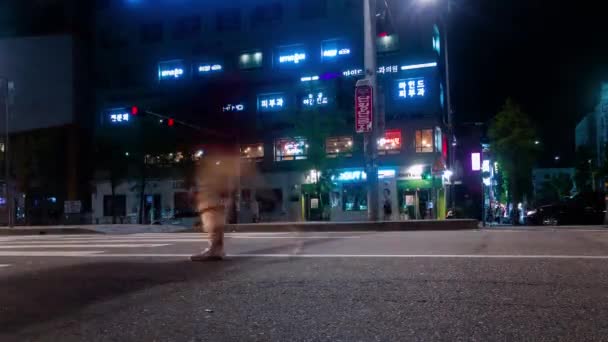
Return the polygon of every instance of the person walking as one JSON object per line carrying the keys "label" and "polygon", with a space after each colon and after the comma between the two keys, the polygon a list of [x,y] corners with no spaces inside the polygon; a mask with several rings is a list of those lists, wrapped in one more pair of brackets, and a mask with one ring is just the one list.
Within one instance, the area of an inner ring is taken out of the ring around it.
{"label": "person walking", "polygon": [[198,199],[198,210],[200,214],[203,229],[209,236],[210,246],[201,252],[191,256],[191,261],[216,261],[221,260],[225,257],[224,244],[224,231],[226,219],[225,213],[226,209],[221,197],[221,193],[227,193],[228,185],[228,179],[226,171],[222,166],[227,163],[214,163],[208,160],[202,162],[199,167],[198,176],[199,186]]}

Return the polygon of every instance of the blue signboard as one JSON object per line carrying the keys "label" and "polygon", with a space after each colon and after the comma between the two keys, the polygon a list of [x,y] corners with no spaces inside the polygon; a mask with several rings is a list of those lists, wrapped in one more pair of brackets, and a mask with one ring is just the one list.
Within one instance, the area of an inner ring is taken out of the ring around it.
{"label": "blue signboard", "polygon": [[126,124],[130,122],[131,116],[130,112],[125,108],[118,108],[116,109],[112,109],[107,111],[106,114],[106,118],[108,123],[115,125],[122,125]]}
{"label": "blue signboard", "polygon": [[307,61],[308,57],[305,47],[302,45],[291,45],[293,46],[280,47],[277,49],[277,53],[276,62],[279,67],[295,67],[299,66],[303,64]]}
{"label": "blue signboard", "polygon": [[196,67],[196,71],[198,75],[203,76],[216,73],[223,71],[223,67],[221,64],[217,63],[199,63]]}
{"label": "blue signboard", "polygon": [[276,112],[281,111],[285,109],[287,104],[286,105],[285,93],[273,93],[271,94],[263,94],[258,96],[257,106],[259,112]]}
{"label": "blue signboard", "polygon": [[397,98],[400,100],[411,100],[420,99],[424,98],[427,93],[427,86],[424,77],[420,77],[418,78],[411,78],[399,80],[396,82],[398,89]]}
{"label": "blue signboard", "polygon": [[158,76],[159,80],[181,79],[185,76],[185,72],[186,68],[183,60],[174,60],[170,61],[160,62],[158,66]]}
{"label": "blue signboard", "polygon": [[335,39],[331,40],[326,40],[321,43],[321,56],[322,60],[327,62],[332,61],[340,60],[351,56],[352,51],[349,43],[344,39]]}

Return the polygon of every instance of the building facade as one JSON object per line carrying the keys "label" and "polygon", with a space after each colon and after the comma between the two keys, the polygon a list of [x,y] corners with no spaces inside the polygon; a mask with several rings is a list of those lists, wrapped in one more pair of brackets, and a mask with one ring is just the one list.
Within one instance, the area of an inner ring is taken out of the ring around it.
{"label": "building facade", "polygon": [[[246,222],[253,216],[251,204],[256,201],[263,221],[338,220],[361,220],[367,216],[367,195],[363,137],[354,131],[354,85],[364,76],[362,1],[233,1],[223,4],[202,4],[196,1],[157,1],[152,2],[124,2],[100,7],[96,13],[96,48],[98,135],[110,131],[130,133],[146,113],[168,129],[178,126],[191,127],[189,143],[172,153],[214,159],[209,152],[218,145],[240,153],[241,161],[236,182],[239,219]],[[441,33],[437,23],[438,13],[405,11],[402,1],[394,1],[378,11],[381,18],[391,18],[380,22],[377,41],[379,90],[377,98],[384,118],[379,124],[384,132],[378,140],[380,199],[393,207],[390,219],[444,218],[445,214],[445,173],[449,152],[442,67]],[[147,199],[159,195],[169,214],[177,209],[176,194],[158,187],[145,194]],[[107,221],[99,198],[110,195],[106,180],[99,179],[94,200],[94,218]],[[136,105],[140,113],[134,117],[128,110]],[[163,158],[151,151],[145,158]],[[125,215],[132,213],[140,208],[127,208]],[[179,178],[157,181],[176,182]],[[196,192],[195,184],[189,192]]]}

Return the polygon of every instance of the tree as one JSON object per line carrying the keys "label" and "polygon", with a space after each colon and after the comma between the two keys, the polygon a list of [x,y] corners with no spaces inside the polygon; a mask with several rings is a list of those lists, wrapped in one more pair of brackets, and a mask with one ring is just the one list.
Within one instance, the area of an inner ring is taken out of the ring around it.
{"label": "tree", "polygon": [[488,133],[492,150],[495,154],[504,174],[504,180],[507,186],[509,199],[513,203],[521,202],[525,195],[530,193],[531,185],[531,173],[534,161],[538,150],[534,143],[537,135],[527,114],[513,100],[507,99],[502,109],[492,120]]}

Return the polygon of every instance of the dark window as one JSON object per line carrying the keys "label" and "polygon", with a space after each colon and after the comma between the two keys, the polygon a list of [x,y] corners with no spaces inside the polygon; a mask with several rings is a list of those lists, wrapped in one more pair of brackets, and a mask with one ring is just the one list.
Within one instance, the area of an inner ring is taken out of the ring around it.
{"label": "dark window", "polygon": [[160,21],[156,21],[142,24],[140,28],[140,41],[143,43],[155,43],[163,41],[163,23]]}
{"label": "dark window", "polygon": [[247,202],[249,202],[251,199],[251,190],[249,189],[242,189],[241,192],[241,200]]}
{"label": "dark window", "polygon": [[325,17],[327,13],[327,0],[300,0],[300,17],[303,19],[312,19]]}
{"label": "dark window", "polygon": [[256,26],[257,25],[267,23],[276,23],[281,21],[283,16],[283,6],[279,3],[271,3],[273,4],[261,5],[257,6],[253,9],[252,18],[252,25]]}
{"label": "dark window", "polygon": [[173,29],[172,35],[174,40],[185,39],[195,37],[199,35],[201,31],[201,21],[199,16],[189,16],[185,17],[182,17],[177,20]]}
{"label": "dark window", "polygon": [[187,192],[175,192],[174,195],[174,215],[176,218],[183,217],[196,216],[196,199],[195,194]]}
{"label": "dark window", "polygon": [[122,48],[128,46],[128,41],[124,35],[120,32],[122,31],[120,27],[116,27],[112,29],[106,28],[101,29],[98,33],[98,42],[99,46],[106,49],[115,48]]}
{"label": "dark window", "polygon": [[282,189],[274,188],[276,189],[269,189],[265,188],[263,189],[257,189],[255,197],[259,204],[259,211],[263,213],[268,213],[273,212],[281,208],[283,200],[283,196]]}
{"label": "dark window", "polygon": [[[126,195],[115,195],[113,196],[109,195],[105,195],[103,199],[103,215],[107,217],[115,216],[126,216]],[[112,212],[112,208],[114,209],[114,213]]]}
{"label": "dark window", "polygon": [[218,11],[216,18],[216,26],[218,31],[237,31],[241,29],[241,11],[237,7],[233,9],[227,9]]}
{"label": "dark window", "polygon": [[342,191],[342,199],[343,211],[367,211],[367,189],[365,184],[361,183],[355,184],[343,184]]}

